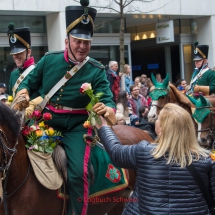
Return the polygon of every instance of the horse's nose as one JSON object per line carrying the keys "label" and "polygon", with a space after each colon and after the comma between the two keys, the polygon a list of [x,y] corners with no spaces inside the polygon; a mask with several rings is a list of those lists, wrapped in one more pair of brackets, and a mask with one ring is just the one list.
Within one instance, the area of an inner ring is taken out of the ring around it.
{"label": "horse's nose", "polygon": [[203,137],[199,140],[202,141],[200,143],[204,145],[207,143],[207,139]]}
{"label": "horse's nose", "polygon": [[210,147],[209,146],[207,139],[203,137],[204,138],[201,138],[199,143],[202,147],[206,148]]}
{"label": "horse's nose", "polygon": [[157,121],[157,116],[155,115],[151,115],[153,116],[148,116],[148,122],[155,123],[156,119]]}

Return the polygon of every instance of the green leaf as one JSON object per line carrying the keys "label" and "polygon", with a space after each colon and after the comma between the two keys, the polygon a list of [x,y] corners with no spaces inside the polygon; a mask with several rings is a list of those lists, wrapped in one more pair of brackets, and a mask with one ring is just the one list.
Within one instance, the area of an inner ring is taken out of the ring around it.
{"label": "green leaf", "polygon": [[90,103],[86,106],[86,110],[91,111],[93,106],[92,103]]}
{"label": "green leaf", "polygon": [[95,125],[96,122],[95,117],[91,117],[91,121],[90,121],[92,126],[96,126]]}
{"label": "green leaf", "polygon": [[55,148],[57,144],[54,142],[50,145],[50,148],[54,149]]}
{"label": "green leaf", "polygon": [[99,116],[95,116],[95,119],[98,125],[99,124],[101,127],[102,123],[102,122]]}
{"label": "green leaf", "polygon": [[31,147],[30,146],[26,144],[25,146],[27,149]]}
{"label": "green leaf", "polygon": [[101,92],[97,92],[99,93],[96,93],[95,97],[99,98],[105,93]]}
{"label": "green leaf", "polygon": [[49,147],[50,148],[46,148],[45,151],[45,152],[49,153],[53,153],[54,150],[53,149]]}

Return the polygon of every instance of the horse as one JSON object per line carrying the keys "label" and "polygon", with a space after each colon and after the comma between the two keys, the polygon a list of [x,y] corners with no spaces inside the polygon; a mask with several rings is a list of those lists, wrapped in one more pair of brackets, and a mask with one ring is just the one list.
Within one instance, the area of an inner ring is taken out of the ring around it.
{"label": "horse", "polygon": [[[56,190],[50,190],[41,185],[38,181],[34,173],[27,155],[27,152],[25,146],[25,141],[20,131],[20,120],[14,112],[4,104],[0,102],[0,178],[2,179],[0,182],[0,215],[30,215],[57,215],[62,214],[64,203],[61,199],[57,198]],[[113,126],[114,131],[121,143],[127,145],[136,144],[142,140],[152,141],[152,140],[149,134],[139,129],[124,125]],[[109,202],[102,201],[98,203],[89,202],[88,207],[88,215],[95,215],[93,214],[102,215],[108,213],[108,215],[119,215],[122,213],[124,202],[111,201]],[[135,173],[133,170],[129,170],[129,183],[128,187],[122,190],[101,196],[100,200],[103,199],[110,199],[122,197],[128,197],[135,184]],[[1,193],[2,187],[3,187],[4,192],[3,199]]]}
{"label": "horse", "polygon": [[154,87],[153,91],[148,95],[152,98],[152,102],[150,110],[148,114],[148,121],[154,123],[155,123],[159,113],[166,103],[175,103],[187,110],[190,115],[192,115],[192,108],[194,107],[191,101],[173,85],[174,84],[169,83],[169,77],[167,73],[167,75],[163,82],[164,83],[157,82],[153,74],[151,76]]}
{"label": "horse", "polygon": [[188,97],[192,103],[196,106],[193,116],[198,123],[198,141],[200,144],[202,146],[209,149],[215,149],[215,95],[208,96],[204,96],[200,95],[198,101],[193,98],[189,96]]}

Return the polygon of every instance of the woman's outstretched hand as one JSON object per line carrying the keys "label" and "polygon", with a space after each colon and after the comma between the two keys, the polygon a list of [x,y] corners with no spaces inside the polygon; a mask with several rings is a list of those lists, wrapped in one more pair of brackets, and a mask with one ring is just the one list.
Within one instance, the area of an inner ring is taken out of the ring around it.
{"label": "woman's outstretched hand", "polygon": [[95,125],[98,130],[102,127],[105,126],[107,126],[107,122],[104,117],[100,116],[99,116],[101,120],[101,124],[100,125],[97,121]]}

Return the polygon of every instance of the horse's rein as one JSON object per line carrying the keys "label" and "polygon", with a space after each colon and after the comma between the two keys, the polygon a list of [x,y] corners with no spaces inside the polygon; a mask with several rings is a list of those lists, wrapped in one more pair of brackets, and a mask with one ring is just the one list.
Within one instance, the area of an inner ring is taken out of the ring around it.
{"label": "horse's rein", "polygon": [[[5,180],[5,178],[10,167],[14,154],[17,153],[16,147],[18,143],[18,139],[16,142],[14,146],[14,148],[10,148],[6,145],[10,145],[6,137],[6,136],[2,130],[1,128],[0,131],[0,146],[2,150],[2,159],[0,168],[0,172],[4,173],[3,174],[2,178],[1,179],[1,180]],[[9,161],[7,161],[7,157],[6,152],[10,155],[10,157]],[[4,143],[6,142],[7,144]]]}
{"label": "horse's rein", "polygon": [[211,136],[213,141],[212,149],[214,149],[215,147],[215,123],[213,119],[213,115],[215,115],[215,112],[210,109],[212,107],[208,106],[203,106],[205,107],[201,107],[197,109],[208,108],[209,108],[210,112],[210,127],[204,129],[198,130],[196,131],[199,132],[209,131],[209,135],[208,133],[207,138],[208,140],[208,136]]}

